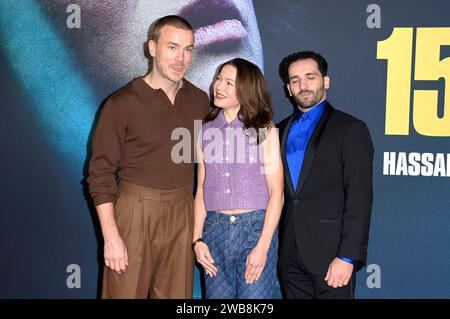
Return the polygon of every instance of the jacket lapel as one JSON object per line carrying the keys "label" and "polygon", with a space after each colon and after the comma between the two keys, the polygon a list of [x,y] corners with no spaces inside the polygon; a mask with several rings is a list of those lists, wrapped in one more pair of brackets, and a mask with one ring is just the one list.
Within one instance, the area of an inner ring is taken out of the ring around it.
{"label": "jacket lapel", "polygon": [[283,131],[281,145],[281,150],[282,158],[284,169],[284,180],[288,187],[288,189],[292,196],[293,196],[295,192],[291,178],[286,156],[286,145],[287,139],[290,129],[291,124],[297,113],[296,111],[289,119]]}
{"label": "jacket lapel", "polygon": [[[318,123],[310,140],[308,144],[305,156],[303,162],[297,185],[296,193],[298,193],[302,188],[306,179],[314,159],[317,148],[324,130],[329,119],[334,110],[334,108],[328,103],[321,118]],[[291,181],[291,187],[293,188],[292,183]]]}

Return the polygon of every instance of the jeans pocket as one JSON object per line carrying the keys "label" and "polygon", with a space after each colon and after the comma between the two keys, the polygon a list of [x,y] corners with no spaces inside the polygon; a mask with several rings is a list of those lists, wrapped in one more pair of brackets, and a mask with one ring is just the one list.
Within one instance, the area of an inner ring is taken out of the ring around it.
{"label": "jeans pocket", "polygon": [[207,214],[204,221],[202,232],[202,236],[203,238],[213,231],[218,222],[215,216],[211,216],[210,214]]}
{"label": "jeans pocket", "polygon": [[251,235],[257,239],[259,239],[260,236],[264,225],[264,219],[260,219],[262,220],[254,220],[249,222],[250,226]]}

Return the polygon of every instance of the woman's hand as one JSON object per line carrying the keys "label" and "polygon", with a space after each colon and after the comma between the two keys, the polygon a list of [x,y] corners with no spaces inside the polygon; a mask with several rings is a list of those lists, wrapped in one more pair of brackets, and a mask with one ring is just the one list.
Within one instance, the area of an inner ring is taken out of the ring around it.
{"label": "woman's hand", "polygon": [[246,266],[245,279],[247,284],[251,284],[258,280],[262,273],[264,269],[267,259],[267,250],[260,246],[261,245],[256,245],[247,257]]}
{"label": "woman's hand", "polygon": [[203,242],[199,242],[195,245],[194,250],[197,261],[201,264],[205,271],[207,275],[209,275],[212,277],[217,275],[217,269],[214,265],[214,261],[210,253],[208,246]]}

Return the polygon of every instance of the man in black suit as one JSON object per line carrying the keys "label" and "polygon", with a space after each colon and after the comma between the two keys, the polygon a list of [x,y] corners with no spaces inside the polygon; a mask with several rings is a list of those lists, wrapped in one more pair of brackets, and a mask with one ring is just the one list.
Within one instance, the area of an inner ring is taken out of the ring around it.
{"label": "man in black suit", "polygon": [[372,176],[373,146],[368,129],[363,122],[343,112],[334,109],[327,100],[326,93],[331,81],[327,75],[327,62],[321,55],[314,52],[305,51],[292,54],[284,58],[280,65],[280,75],[290,95],[298,104],[298,111],[291,116],[279,123],[282,157],[285,170],[285,201],[282,218],[280,222],[280,241],[279,264],[282,285],[286,298],[354,298],[355,274],[366,262],[368,238],[372,203]]}

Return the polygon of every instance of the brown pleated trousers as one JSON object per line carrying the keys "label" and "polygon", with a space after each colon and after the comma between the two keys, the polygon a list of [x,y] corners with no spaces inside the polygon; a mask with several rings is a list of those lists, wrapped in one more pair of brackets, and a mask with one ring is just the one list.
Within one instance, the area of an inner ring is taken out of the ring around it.
{"label": "brown pleated trousers", "polygon": [[121,181],[114,212],[118,229],[127,249],[129,265],[124,273],[119,274],[104,266],[102,294],[102,298],[193,298],[194,255],[191,247],[193,227],[193,201],[192,190],[190,186],[172,190],[163,190],[148,188]]}

